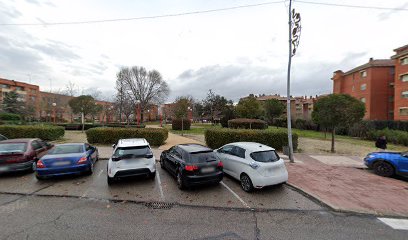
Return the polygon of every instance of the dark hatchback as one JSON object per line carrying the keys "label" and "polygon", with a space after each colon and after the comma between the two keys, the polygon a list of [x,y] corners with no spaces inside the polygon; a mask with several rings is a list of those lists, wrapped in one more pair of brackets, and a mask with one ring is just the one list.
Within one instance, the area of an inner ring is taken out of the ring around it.
{"label": "dark hatchback", "polygon": [[197,185],[210,184],[218,184],[223,178],[223,164],[213,151],[212,149],[198,144],[182,144],[171,147],[169,150],[163,151],[160,157],[160,162],[161,168],[165,169],[177,179],[177,184],[180,189]]}
{"label": "dark hatchback", "polygon": [[53,145],[43,141],[39,139],[10,139],[8,140],[0,141],[0,173],[8,172],[27,171],[34,171],[35,162],[40,158],[47,153],[47,152]]}

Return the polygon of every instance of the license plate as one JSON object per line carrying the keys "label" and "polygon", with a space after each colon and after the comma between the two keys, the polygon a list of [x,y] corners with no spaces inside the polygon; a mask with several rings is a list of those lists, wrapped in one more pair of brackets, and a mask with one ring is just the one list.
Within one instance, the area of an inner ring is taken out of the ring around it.
{"label": "license plate", "polygon": [[203,173],[208,173],[216,171],[215,170],[215,168],[213,167],[204,167],[206,168],[202,168],[201,171]]}
{"label": "license plate", "polygon": [[55,166],[66,166],[71,164],[71,162],[69,161],[58,161],[60,162],[56,162],[52,165]]}

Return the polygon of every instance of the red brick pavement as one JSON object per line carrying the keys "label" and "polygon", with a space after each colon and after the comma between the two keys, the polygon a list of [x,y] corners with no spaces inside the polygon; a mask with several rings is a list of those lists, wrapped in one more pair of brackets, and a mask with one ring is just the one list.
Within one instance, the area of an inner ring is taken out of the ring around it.
{"label": "red brick pavement", "polygon": [[362,213],[367,213],[379,215],[404,216],[408,217],[408,179],[401,179],[387,178],[376,175],[371,171],[350,167],[330,166],[322,163],[304,154],[296,154],[296,159],[300,160],[304,163],[295,163],[293,164],[287,163],[287,167],[289,174],[289,184],[300,189],[336,210],[343,211],[350,211]]}

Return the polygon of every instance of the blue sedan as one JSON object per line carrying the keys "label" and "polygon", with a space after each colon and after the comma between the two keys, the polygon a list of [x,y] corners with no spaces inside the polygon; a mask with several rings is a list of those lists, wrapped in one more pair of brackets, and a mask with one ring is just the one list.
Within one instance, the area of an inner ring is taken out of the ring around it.
{"label": "blue sedan", "polygon": [[69,143],[67,144],[58,144],[53,148],[45,155],[38,160],[36,164],[36,178],[40,180],[49,177],[85,173],[89,175],[93,173],[95,163],[98,159],[98,152],[97,148],[86,143]]}
{"label": "blue sedan", "polygon": [[408,152],[375,152],[369,154],[364,158],[364,162],[366,166],[374,170],[375,173],[381,176],[390,177],[394,175],[394,174],[402,176],[408,176]]}

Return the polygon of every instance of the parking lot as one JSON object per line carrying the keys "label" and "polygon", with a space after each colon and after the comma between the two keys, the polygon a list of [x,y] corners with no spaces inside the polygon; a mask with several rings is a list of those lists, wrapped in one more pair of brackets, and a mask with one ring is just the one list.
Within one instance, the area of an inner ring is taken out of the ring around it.
{"label": "parking lot", "polygon": [[[157,174],[154,180],[142,178],[126,179],[110,186],[108,186],[106,179],[107,160],[101,160],[96,163],[94,174],[90,176],[72,176],[61,178],[55,178],[42,181],[38,181],[32,173],[8,174],[0,176],[1,183],[0,188],[0,193],[10,193],[15,194],[71,197],[106,200],[130,201],[151,203],[160,202],[166,202],[181,205],[206,206],[214,207],[229,208],[280,209],[291,209],[322,210],[322,206],[298,192],[285,185],[281,187],[270,187],[256,191],[252,193],[247,193],[242,190],[239,183],[230,177],[224,177],[224,179],[218,186],[204,186],[182,191],[178,189],[174,178],[157,164]],[[155,154],[157,156],[161,152],[156,149]]]}

